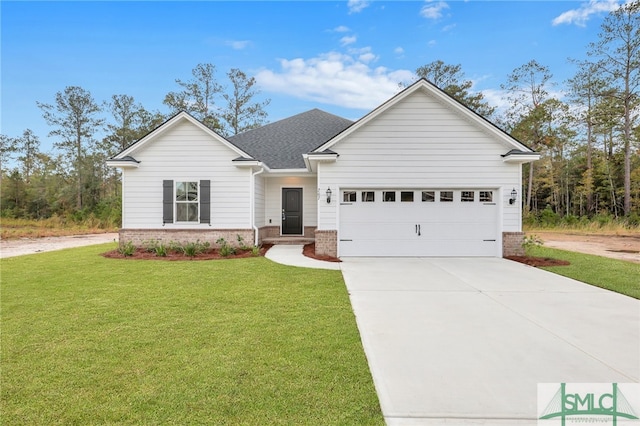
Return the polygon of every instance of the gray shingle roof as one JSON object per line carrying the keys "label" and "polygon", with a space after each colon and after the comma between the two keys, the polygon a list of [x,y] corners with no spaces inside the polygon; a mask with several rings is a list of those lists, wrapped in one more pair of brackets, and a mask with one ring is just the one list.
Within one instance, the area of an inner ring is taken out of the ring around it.
{"label": "gray shingle roof", "polygon": [[256,159],[263,162],[271,169],[283,169],[306,168],[302,155],[310,152],[350,126],[354,122],[318,109],[314,109],[228,138],[227,140]]}

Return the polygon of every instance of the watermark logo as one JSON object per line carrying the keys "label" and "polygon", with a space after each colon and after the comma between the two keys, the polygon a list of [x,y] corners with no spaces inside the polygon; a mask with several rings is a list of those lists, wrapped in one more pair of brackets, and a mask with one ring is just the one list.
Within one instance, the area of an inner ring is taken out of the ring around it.
{"label": "watermark logo", "polygon": [[539,383],[538,388],[538,425],[545,426],[575,424],[591,424],[621,426],[640,426],[640,383]]}

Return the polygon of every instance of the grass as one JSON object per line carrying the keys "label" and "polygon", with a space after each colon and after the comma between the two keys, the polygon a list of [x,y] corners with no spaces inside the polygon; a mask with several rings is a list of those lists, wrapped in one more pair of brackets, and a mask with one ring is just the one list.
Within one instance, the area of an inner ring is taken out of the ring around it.
{"label": "grass", "polygon": [[11,239],[49,237],[112,232],[117,232],[117,228],[106,228],[101,225],[100,221],[90,218],[81,223],[77,223],[60,217],[55,216],[50,218],[41,220],[4,218],[0,219],[0,239],[5,240]]}
{"label": "grass", "polygon": [[140,425],[179,424],[254,425],[261,424],[316,425],[345,424],[385,424],[340,271],[314,270],[282,266],[261,258],[214,261],[181,261],[169,262],[105,259],[98,254],[116,248],[108,244],[0,260],[2,275],[2,381],[1,385],[2,423],[14,425],[95,424],[131,424]]}
{"label": "grass", "polygon": [[565,276],[599,287],[617,292],[640,300],[640,264],[598,256],[543,247],[533,247],[527,250],[527,254],[534,256],[547,257],[569,261],[571,265],[567,266],[548,267],[542,268],[558,274]]}

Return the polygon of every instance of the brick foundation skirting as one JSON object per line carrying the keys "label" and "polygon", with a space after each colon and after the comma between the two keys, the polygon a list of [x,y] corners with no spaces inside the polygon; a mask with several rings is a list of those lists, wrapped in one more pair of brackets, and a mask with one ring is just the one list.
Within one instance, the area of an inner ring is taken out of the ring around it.
{"label": "brick foundation skirting", "polygon": [[525,250],[522,244],[523,244],[525,233],[523,232],[503,232],[502,236],[503,248],[503,257],[510,256],[521,256],[525,255]]}
{"label": "brick foundation skirting", "polygon": [[315,230],[315,253],[318,255],[337,257],[337,230]]}
{"label": "brick foundation skirting", "polygon": [[253,246],[254,242],[254,231],[251,229],[120,229],[119,234],[119,240],[120,244],[131,242],[136,246],[141,246],[153,240],[164,243],[174,242],[181,243],[195,242],[198,240],[201,242],[209,242],[212,248],[217,248],[220,246],[216,242],[219,238],[223,238],[231,245],[235,247],[239,247],[238,235],[243,238],[244,245]]}

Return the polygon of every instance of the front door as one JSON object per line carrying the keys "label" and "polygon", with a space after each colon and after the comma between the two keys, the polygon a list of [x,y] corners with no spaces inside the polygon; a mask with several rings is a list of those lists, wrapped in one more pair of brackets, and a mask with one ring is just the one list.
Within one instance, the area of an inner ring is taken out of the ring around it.
{"label": "front door", "polygon": [[302,212],[302,188],[282,188],[282,235],[303,235]]}

